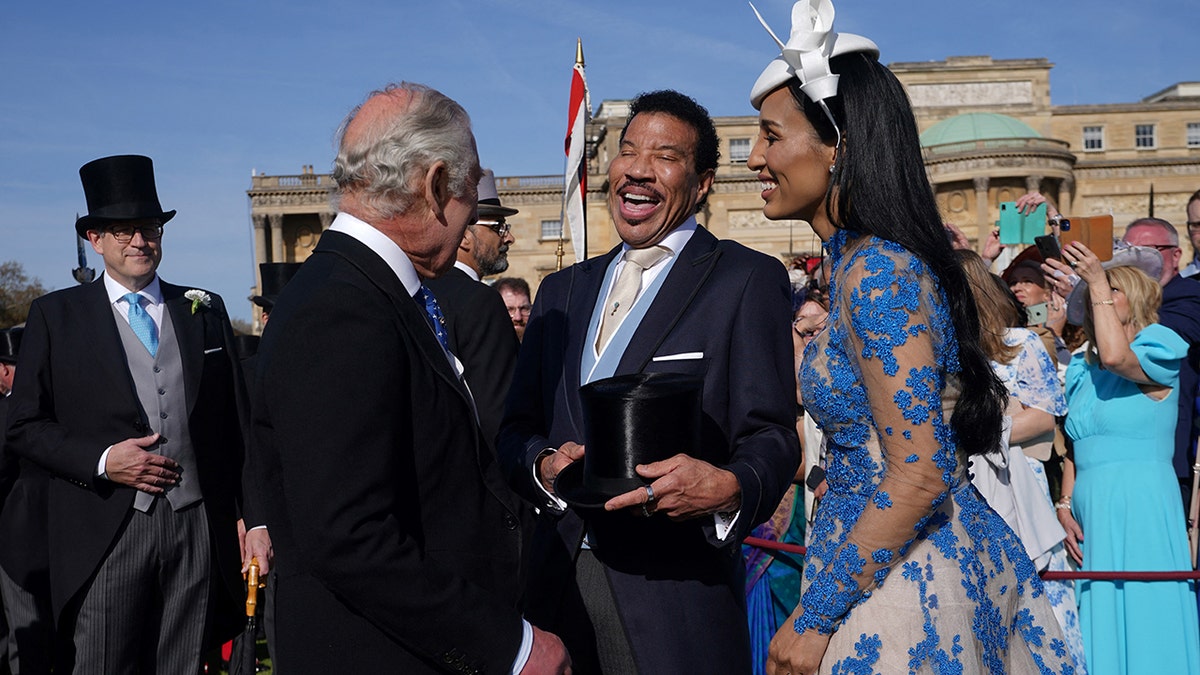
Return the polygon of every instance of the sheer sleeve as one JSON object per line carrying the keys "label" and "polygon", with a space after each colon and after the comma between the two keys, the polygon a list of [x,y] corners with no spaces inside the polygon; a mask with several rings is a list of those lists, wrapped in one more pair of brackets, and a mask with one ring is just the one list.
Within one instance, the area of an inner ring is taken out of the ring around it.
{"label": "sheer sleeve", "polygon": [[1056,367],[1040,338],[1033,331],[1024,330],[1014,333],[1021,338],[1021,350],[1016,359],[1016,372],[1017,386],[1014,393],[1020,402],[1027,407],[1041,410],[1056,416],[1066,415],[1067,408],[1063,388],[1058,379]]}
{"label": "sheer sleeve", "polygon": [[824,553],[824,567],[809,566],[812,582],[802,598],[803,612],[794,625],[798,633],[811,628],[827,634],[834,632],[849,610],[883,582],[895,562],[901,559],[955,485],[957,469],[955,440],[949,426],[949,409],[943,411],[943,395],[955,396],[956,386],[947,390],[947,373],[957,369],[957,354],[946,303],[921,262],[901,249],[872,247],[853,255],[843,271],[837,300],[844,324],[844,349],[865,394],[869,419],[860,420],[868,437],[877,438],[884,464],[877,486],[865,494],[856,520],[842,524],[849,530],[836,549]]}

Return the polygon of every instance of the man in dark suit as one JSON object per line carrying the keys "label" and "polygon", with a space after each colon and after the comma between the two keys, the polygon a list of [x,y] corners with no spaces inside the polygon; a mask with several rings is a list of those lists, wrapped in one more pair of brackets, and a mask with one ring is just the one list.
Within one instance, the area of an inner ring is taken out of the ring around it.
{"label": "man in dark suit", "polygon": [[[749,531],[771,515],[798,467],[788,278],[782,264],[731,241],[717,241],[693,216],[710,191],[718,162],[717,135],[705,109],[683,94],[667,91],[641,95],[634,103],[608,176],[610,210],[622,243],[607,254],[549,276],[541,285],[522,345],[499,441],[500,458],[515,489],[543,510],[530,577],[528,616],[562,635],[579,672],[632,673],[704,672],[749,673],[751,669],[740,542]],[[651,485],[611,498],[601,511],[566,510],[553,491],[556,474],[585,454],[579,386],[609,376],[642,372],[674,372],[703,377],[703,456],[716,458],[714,464],[681,454],[636,468]]]}
{"label": "man in dark suit", "polygon": [[1142,218],[1129,224],[1121,240],[1130,245],[1156,248],[1163,257],[1163,270],[1159,282],[1163,290],[1162,303],[1158,312],[1159,322],[1181,336],[1189,345],[1188,357],[1181,365],[1179,387],[1179,412],[1176,430],[1176,446],[1173,463],[1179,481],[1185,512],[1188,511],[1191,494],[1191,473],[1195,458],[1197,433],[1193,425],[1193,416],[1200,374],[1200,281],[1180,276],[1179,265],[1182,256],[1177,229],[1167,221],[1155,218]]}
{"label": "man in dark suit", "polygon": [[5,449],[4,434],[8,417],[8,396],[12,390],[24,327],[15,327],[0,332],[0,588],[8,634],[7,665],[12,671],[0,671],[32,675],[50,673],[54,628],[50,597],[46,509],[47,476],[38,466],[19,458]]}
{"label": "man in dark suit", "polygon": [[52,601],[60,632],[58,672],[92,673],[193,672],[200,667],[203,649],[216,634],[236,627],[235,598],[241,597],[237,519],[245,430],[243,384],[232,345],[232,329],[219,296],[166,283],[155,273],[161,259],[163,225],[176,214],[160,207],[150,158],[128,155],[98,159],[80,168],[89,214],[77,220],[76,229],[105,261],[105,274],[95,283],[54,292],[36,300],[30,308],[11,405],[8,442],[12,451],[48,471],[49,564]]}
{"label": "man in dark suit", "polygon": [[439,308],[421,281],[447,272],[468,224],[476,220],[476,186],[481,172],[467,114],[457,103],[427,87],[405,83],[372,93],[344,122],[334,172],[340,213],[277,301],[261,343],[254,387],[252,460],[256,474],[263,477],[265,512],[276,551],[276,651],[294,673],[345,672],[462,673],[563,672],[568,661],[559,639],[524,622],[518,609],[519,510],[476,423],[472,399],[461,379],[461,364],[448,350]]}
{"label": "man in dark suit", "polygon": [[468,227],[458,248],[454,265],[446,274],[427,283],[443,311],[451,352],[463,361],[464,376],[476,405],[480,425],[489,447],[493,447],[503,413],[505,399],[511,380],[519,344],[502,298],[496,290],[481,282],[482,277],[501,273],[508,268],[507,252],[514,239],[507,218],[518,213],[517,209],[505,207],[500,202],[492,170],[484,170],[478,186],[478,220]]}

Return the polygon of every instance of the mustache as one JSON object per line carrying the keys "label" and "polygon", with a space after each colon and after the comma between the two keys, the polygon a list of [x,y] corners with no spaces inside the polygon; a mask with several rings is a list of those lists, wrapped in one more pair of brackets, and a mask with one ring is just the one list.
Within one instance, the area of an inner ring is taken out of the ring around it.
{"label": "mustache", "polygon": [[660,201],[666,200],[663,194],[647,182],[627,179],[617,190],[618,194],[625,190],[627,187],[634,186],[651,194]]}

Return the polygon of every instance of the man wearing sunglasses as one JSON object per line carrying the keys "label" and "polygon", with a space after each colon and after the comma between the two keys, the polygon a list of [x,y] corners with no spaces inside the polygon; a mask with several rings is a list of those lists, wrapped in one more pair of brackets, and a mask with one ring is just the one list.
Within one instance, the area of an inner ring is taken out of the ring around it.
{"label": "man wearing sunglasses", "polygon": [[505,397],[512,379],[519,344],[503,299],[495,289],[480,281],[484,277],[501,273],[508,268],[507,252],[514,239],[507,218],[518,213],[517,209],[505,207],[500,202],[492,170],[485,168],[478,185],[478,218],[466,230],[457,250],[455,266],[443,276],[426,283],[438,300],[445,317],[450,349],[463,363],[464,377],[474,397],[481,429],[489,446],[493,448],[503,413]]}
{"label": "man wearing sunglasses", "polygon": [[65,642],[56,648],[56,672],[111,673],[147,668],[157,672],[198,672],[207,640],[237,632],[236,600],[242,593],[238,531],[242,461],[247,424],[246,401],[230,323],[221,299],[217,295],[167,283],[156,274],[162,255],[163,226],[176,214],[160,207],[150,157],[127,155],[97,159],[79,169],[90,212],[76,221],[76,230],[104,260],[105,271],[98,281],[45,295],[31,305],[11,402],[8,448],[50,474],[47,499],[50,581],[53,609]]}

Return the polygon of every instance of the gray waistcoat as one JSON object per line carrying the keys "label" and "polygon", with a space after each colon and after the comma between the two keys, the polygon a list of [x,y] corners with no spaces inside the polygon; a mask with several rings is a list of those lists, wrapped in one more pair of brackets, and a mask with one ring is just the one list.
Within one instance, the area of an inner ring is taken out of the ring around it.
{"label": "gray waistcoat", "polygon": [[[182,361],[170,313],[164,306],[157,357],[152,357],[133,331],[120,309],[114,305],[113,310],[131,374],[139,401],[152,430],[161,434],[159,444],[147,449],[174,459],[181,467],[179,484],[167,491],[166,497],[175,511],[201,500],[201,495],[195,457],[189,432]],[[148,510],[155,496],[140,491],[135,498],[134,507],[141,511]]]}

